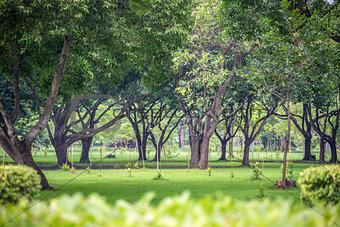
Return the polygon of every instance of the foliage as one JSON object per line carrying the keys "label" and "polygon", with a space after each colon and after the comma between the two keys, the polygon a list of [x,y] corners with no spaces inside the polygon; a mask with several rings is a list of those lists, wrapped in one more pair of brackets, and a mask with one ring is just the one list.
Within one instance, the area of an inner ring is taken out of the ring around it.
{"label": "foliage", "polygon": [[20,199],[24,197],[31,200],[38,195],[41,187],[40,184],[40,176],[32,168],[20,165],[18,166],[7,165],[9,166],[2,165],[0,168],[0,204],[9,203],[17,203]]}
{"label": "foliage", "polygon": [[0,223],[6,223],[8,227],[15,226],[76,226],[185,226],[272,226],[306,226],[311,227],[334,226],[340,221],[340,207],[322,207],[317,210],[322,214],[327,214],[327,219],[322,215],[317,214],[314,210],[306,208],[301,205],[295,205],[289,200],[285,200],[271,201],[267,200],[246,202],[242,201],[233,201],[232,198],[220,196],[215,200],[209,197],[197,200],[190,197],[189,193],[184,193],[179,196],[167,198],[161,201],[159,205],[153,207],[150,203],[152,200],[153,196],[150,192],[139,201],[133,204],[121,200],[113,206],[107,204],[103,198],[96,195],[92,195],[87,198],[79,194],[71,196],[65,195],[53,200],[48,203],[44,202],[37,204],[30,209],[26,213],[7,223],[12,217],[26,208],[28,204],[22,203],[17,206],[0,207]]}
{"label": "foliage", "polygon": [[307,169],[300,173],[300,178],[299,176],[298,183],[300,184],[301,192],[300,196],[303,201],[307,204],[312,205],[319,201],[325,204],[337,204],[340,199],[340,165],[327,165],[325,166],[315,167],[311,167]]}
{"label": "foliage", "polygon": [[211,167],[209,167],[208,166],[207,171],[209,175],[210,177],[212,172],[211,170]]}
{"label": "foliage", "polygon": [[259,175],[263,174],[262,173],[262,169],[261,171],[259,162],[255,162],[252,166],[252,170],[253,174],[252,177],[254,180],[258,179]]}
{"label": "foliage", "polygon": [[162,179],[162,175],[160,171],[158,171],[156,177],[152,179],[155,180],[161,180]]}
{"label": "foliage", "polygon": [[66,163],[64,163],[61,168],[62,170],[66,171],[70,171],[70,168],[68,164]]}
{"label": "foliage", "polygon": [[293,166],[294,167],[293,161],[292,163],[291,161],[287,163],[287,169],[288,179],[291,180],[293,179],[295,175],[294,174]]}
{"label": "foliage", "polygon": [[[294,168],[294,163],[290,161],[288,162],[287,163],[286,168],[287,178],[290,180],[292,180],[294,177],[295,176],[293,166]],[[281,165],[281,172],[283,169],[283,165]]]}
{"label": "foliage", "polygon": [[129,177],[132,177],[132,169],[131,168],[127,168],[129,175]]}
{"label": "foliage", "polygon": [[263,198],[264,196],[264,188],[263,184],[261,184],[259,190],[258,198]]}

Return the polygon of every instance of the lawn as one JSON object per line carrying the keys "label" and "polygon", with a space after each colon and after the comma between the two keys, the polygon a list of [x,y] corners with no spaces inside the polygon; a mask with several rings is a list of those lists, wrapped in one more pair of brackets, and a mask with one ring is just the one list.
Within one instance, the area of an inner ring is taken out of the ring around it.
{"label": "lawn", "polygon": [[[39,198],[43,200],[48,200],[65,193],[70,194],[80,192],[86,195],[93,193],[99,194],[106,198],[108,202],[112,204],[119,199],[123,199],[127,201],[132,202],[139,200],[141,196],[147,192],[152,191],[156,193],[153,203],[157,203],[164,198],[170,196],[180,194],[184,191],[189,191],[194,198],[201,198],[208,194],[213,196],[217,193],[221,193],[242,200],[252,200],[258,198],[261,182],[261,180],[252,180],[252,169],[248,167],[240,167],[242,158],[242,153],[237,149],[235,149],[233,161],[217,161],[221,155],[216,152],[210,153],[209,160],[209,165],[212,169],[212,176],[209,176],[206,170],[191,169],[187,172],[188,157],[189,147],[162,156],[161,166],[165,167],[162,171],[163,180],[152,180],[157,176],[156,168],[156,162],[145,161],[145,169],[142,168],[142,162],[138,163],[139,169],[132,169],[132,177],[129,176],[126,166],[131,163],[132,168],[136,162],[138,155],[135,149],[120,149],[116,154],[116,159],[109,159],[104,157],[112,151],[103,147],[103,153],[102,166],[109,169],[102,169],[102,176],[99,178],[100,154],[100,147],[93,147],[93,160],[92,167],[97,168],[91,170],[90,175],[83,169],[90,165],[87,163],[78,163],[80,156],[80,147],[76,147],[73,154],[74,165],[76,166],[76,171],[74,174],[58,169],[51,170],[50,167],[56,166],[56,159],[55,152],[51,149],[38,151],[33,153],[34,159],[43,170],[49,182],[56,190],[54,191],[43,191]],[[280,197],[293,199],[295,202],[299,202],[299,188],[292,188],[286,191],[272,187],[276,181],[281,179],[281,168],[282,152],[270,152],[260,151],[250,155],[250,160],[256,159],[265,160],[264,175],[264,191],[265,197],[271,198]],[[295,180],[302,170],[312,165],[318,165],[317,162],[311,162],[301,163],[303,156],[303,152],[294,152],[289,155],[290,160],[294,161]],[[151,149],[146,158],[150,159],[154,157],[154,153]],[[7,156],[4,162],[8,164],[12,162]],[[69,153],[69,160],[72,161],[72,155]],[[230,177],[233,170],[234,178]]]}
{"label": "lawn", "polygon": [[[156,193],[153,203],[157,203],[161,200],[166,197],[180,194],[184,191],[189,191],[193,198],[201,198],[207,195],[213,196],[217,193],[221,193],[241,200],[252,200],[258,198],[261,180],[252,180],[252,169],[245,167],[240,168],[212,168],[212,176],[209,176],[206,170],[191,169],[187,172],[186,169],[162,169],[163,180],[153,180],[157,174],[155,169],[132,169],[132,177],[129,177],[127,169],[111,169],[102,170],[102,176],[99,177],[100,170],[91,170],[90,175],[84,170],[77,170],[74,174],[60,170],[46,170],[44,171],[51,185],[57,189],[54,191],[45,191],[41,193],[40,199],[48,200],[62,194],[72,194],[80,192],[86,195],[96,193],[106,198],[107,201],[112,204],[116,201],[122,199],[131,202],[139,200],[142,195],[147,192],[152,191]],[[280,163],[266,163],[264,169],[264,190],[265,197],[271,198],[278,197],[289,198],[299,203],[299,188],[291,188],[288,190],[283,190],[272,187],[277,179],[281,179],[280,167]],[[311,165],[300,163],[295,165],[294,168],[296,175],[304,169]],[[234,174],[233,179],[231,175],[232,170]]]}

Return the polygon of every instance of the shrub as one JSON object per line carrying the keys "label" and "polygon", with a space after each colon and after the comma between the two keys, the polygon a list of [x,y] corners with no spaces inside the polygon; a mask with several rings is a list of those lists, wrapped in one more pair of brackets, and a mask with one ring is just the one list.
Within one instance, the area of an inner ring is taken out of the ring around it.
{"label": "shrub", "polygon": [[316,202],[320,202],[326,204],[335,204],[339,202],[340,196],[340,165],[331,165],[329,166],[311,167],[305,170],[300,174],[300,178],[298,180],[299,185],[300,183],[301,192],[300,196],[303,201],[307,204],[312,205],[316,203]]}
{"label": "shrub", "polygon": [[71,196],[65,195],[47,202],[38,203],[23,214],[8,222],[13,217],[25,210],[28,204],[20,203],[16,206],[0,206],[0,224],[5,224],[9,227],[14,226],[26,227],[31,226],[39,227],[40,226],[75,226],[142,226],[193,226],[197,227],[204,226],[237,226],[241,227],[252,226],[286,226],[313,227],[336,226],[336,223],[340,223],[340,206],[328,207],[321,207],[317,209],[320,214],[316,213],[313,209],[307,208],[300,204],[294,204],[289,200],[283,200],[271,201],[267,199],[251,201],[235,201],[227,197],[220,196],[215,199],[208,197],[201,199],[191,199],[188,193],[184,193],[179,196],[166,198],[157,205],[151,205],[152,195],[148,194],[139,201],[133,204],[123,201],[119,201],[113,206],[108,204],[100,197],[96,195],[90,195],[88,198],[78,194]]}
{"label": "shrub", "polygon": [[8,165],[0,165],[0,204],[9,203],[17,203],[20,199],[24,197],[30,200],[37,196],[41,187],[40,182],[40,177],[35,170],[29,167],[20,165],[16,166]]}
{"label": "shrub", "polygon": [[258,179],[259,175],[263,174],[262,173],[262,169],[261,171],[259,162],[255,162],[252,166],[252,170],[253,174],[252,177],[254,180]]}

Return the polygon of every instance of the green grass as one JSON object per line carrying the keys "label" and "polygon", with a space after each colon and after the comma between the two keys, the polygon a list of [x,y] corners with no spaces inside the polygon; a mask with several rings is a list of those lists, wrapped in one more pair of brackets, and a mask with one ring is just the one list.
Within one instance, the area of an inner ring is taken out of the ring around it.
{"label": "green grass", "polygon": [[[157,194],[153,203],[157,203],[162,199],[168,196],[180,194],[184,191],[190,191],[193,198],[201,198],[208,194],[212,195],[219,193],[243,200],[249,200],[256,199],[259,194],[261,180],[251,180],[252,174],[252,170],[246,167],[238,168],[230,168],[231,164],[230,161],[217,162],[220,156],[216,151],[209,154],[209,164],[212,168],[212,176],[208,177],[208,172],[204,170],[190,169],[188,173],[186,170],[188,159],[189,146],[177,151],[178,155],[171,158],[163,155],[161,165],[169,168],[162,170],[163,180],[156,181],[152,179],[157,176],[156,169],[149,169],[156,167],[156,162],[145,162],[147,169],[132,169],[132,177],[128,176],[128,172],[125,168],[126,164],[131,162],[132,167],[138,158],[138,153],[133,149],[128,150],[124,149],[120,149],[116,154],[116,159],[108,159],[104,158],[102,165],[113,167],[119,165],[121,169],[108,169],[102,170],[102,177],[99,177],[99,169],[91,170],[91,174],[87,174],[84,170],[78,169],[75,174],[61,170],[43,170],[51,185],[57,189],[54,191],[43,191],[39,199],[47,200],[65,193],[70,194],[81,192],[86,195],[93,193],[97,193],[105,197],[110,204],[120,199],[122,199],[132,202],[139,200],[142,195],[147,192],[153,191]],[[270,198],[279,197],[290,198],[297,202],[299,201],[299,188],[294,188],[284,191],[280,189],[272,188],[276,181],[281,179],[281,168],[282,152],[261,152],[250,153],[250,159],[252,162],[253,157],[260,160],[265,159],[264,182],[265,196]],[[33,157],[40,167],[46,167],[55,166],[57,161],[55,153],[51,148],[47,152],[41,151],[33,152]],[[299,172],[312,165],[318,165],[312,161],[305,163],[295,163],[294,168],[295,176],[298,176]],[[90,164],[85,164],[77,163],[80,157],[80,147],[76,147],[73,157],[76,167],[85,167]],[[232,165],[237,166],[241,165],[242,156],[241,152],[235,149]],[[93,166],[99,168],[99,151],[100,147],[94,147],[93,152]],[[289,159],[295,161],[300,161],[303,157],[303,152],[293,152],[289,155]],[[154,157],[154,151],[150,148],[147,158],[150,159]],[[111,149],[104,149],[103,158],[112,151]],[[6,157],[5,163],[11,163],[10,158]],[[234,171],[234,178],[231,178],[231,171]],[[173,169],[178,166],[183,167],[182,169]],[[139,162],[139,167],[142,167],[142,162]],[[68,160],[72,160],[71,155]]]}
{"label": "green grass", "polygon": [[[99,194],[105,197],[109,203],[113,204],[117,200],[123,199],[127,201],[132,202],[139,200],[144,193],[151,191],[155,192],[156,196],[153,202],[157,203],[161,200],[166,197],[180,194],[184,191],[190,191],[193,198],[201,198],[207,195],[213,195],[217,193],[221,193],[242,200],[250,200],[257,199],[261,182],[261,180],[252,180],[252,169],[245,167],[241,168],[224,168],[212,169],[212,176],[208,176],[208,172],[205,170],[190,169],[188,172],[184,169],[162,169],[163,180],[153,180],[157,173],[155,169],[132,169],[132,177],[129,177],[127,169],[109,170],[102,170],[102,176],[99,178],[99,170],[91,170],[90,175],[83,170],[77,170],[75,174],[59,170],[49,170],[44,172],[52,186],[57,189],[54,191],[45,191],[41,193],[40,199],[47,200],[58,196],[65,193],[70,194],[81,192],[86,195],[93,193]],[[299,194],[300,190],[297,188],[292,188],[286,191],[272,187],[277,179],[281,179],[280,163],[266,163],[264,173],[264,190],[265,197],[271,198],[278,197],[290,198],[299,203]],[[297,174],[304,169],[310,166],[309,164],[295,164],[294,169]],[[231,179],[231,171],[235,173]]]}

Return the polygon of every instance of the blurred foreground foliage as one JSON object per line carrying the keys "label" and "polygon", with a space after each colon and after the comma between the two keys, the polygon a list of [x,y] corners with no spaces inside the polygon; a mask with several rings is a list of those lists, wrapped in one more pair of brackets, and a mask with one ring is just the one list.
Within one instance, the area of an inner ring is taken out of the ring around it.
{"label": "blurred foreground foliage", "polygon": [[13,205],[0,207],[0,224],[8,226],[122,226],[239,226],[306,226],[310,227],[337,226],[336,223],[340,223],[340,206],[318,206],[313,209],[307,208],[301,204],[294,204],[289,200],[281,200],[269,201],[271,200],[239,201],[233,200],[229,197],[219,196],[216,200],[209,197],[197,200],[190,197],[189,193],[184,193],[179,196],[166,198],[156,206],[149,204],[153,198],[153,193],[148,193],[139,201],[132,204],[125,201],[119,201],[113,206],[109,205],[103,198],[96,195],[92,195],[85,197],[79,193],[72,196],[65,195],[47,202],[39,202],[27,210],[31,203],[23,201],[16,206]]}

